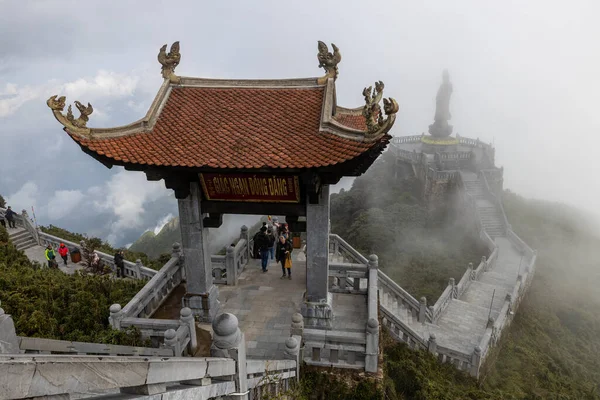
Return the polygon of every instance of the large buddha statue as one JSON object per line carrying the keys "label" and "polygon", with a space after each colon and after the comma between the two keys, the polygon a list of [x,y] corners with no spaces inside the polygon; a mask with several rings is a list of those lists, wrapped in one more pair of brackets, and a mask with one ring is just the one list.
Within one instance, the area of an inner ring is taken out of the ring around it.
{"label": "large buddha statue", "polygon": [[450,98],[452,93],[452,85],[450,82],[448,71],[444,69],[443,74],[443,81],[439,88],[436,98],[436,110],[433,124],[429,126],[429,133],[435,137],[441,138],[449,136],[452,132],[452,126],[447,123],[451,119],[451,115],[449,109]]}

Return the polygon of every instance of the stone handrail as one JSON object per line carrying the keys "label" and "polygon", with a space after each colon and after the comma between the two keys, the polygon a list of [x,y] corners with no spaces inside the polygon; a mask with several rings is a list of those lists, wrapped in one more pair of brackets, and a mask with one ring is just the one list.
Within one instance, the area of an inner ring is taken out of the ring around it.
{"label": "stone handrail", "polygon": [[173,256],[123,308],[122,312],[124,317],[144,317],[151,316],[154,312],[168,296],[171,290],[180,284],[183,278],[183,263],[180,263],[180,256]]}
{"label": "stone handrail", "polygon": [[213,282],[215,284],[227,284],[227,269],[225,261],[226,256],[222,255],[211,255],[211,263]]}
{"label": "stone handrail", "polygon": [[[22,210],[21,214],[16,213],[14,217],[15,225],[19,226],[27,230],[33,239],[35,243],[40,244],[39,239],[38,232],[28,214],[26,210]],[[8,210],[5,208],[0,208],[1,211],[5,212]]]}
{"label": "stone handrail", "polygon": [[[3,389],[2,398],[11,399],[19,399],[57,395],[72,394],[77,396],[107,393],[120,389],[121,393],[125,393],[141,395],[145,394],[170,392],[174,397],[197,398],[212,398],[222,396],[236,392],[235,383],[228,379],[236,373],[236,361],[228,358],[197,358],[149,357],[58,355],[0,355],[0,385]],[[222,378],[213,384],[209,378]],[[19,379],[18,385],[13,381],[18,375]]]}
{"label": "stone handrail", "polygon": [[368,268],[366,264],[345,263],[329,262],[329,291],[333,293],[367,294],[367,289],[365,285],[361,285],[361,281],[368,280]]}
{"label": "stone handrail", "polygon": [[[448,348],[441,346],[436,344],[435,349],[435,354],[437,354],[438,360],[443,363],[449,363],[453,365],[458,369],[464,371],[470,372],[472,368],[472,354],[467,354]],[[432,349],[430,349],[430,352],[433,352]]]}
{"label": "stone handrail", "polygon": [[[137,279],[150,279],[158,272],[150,268],[144,267],[139,260],[135,263],[128,261],[124,261],[125,269],[125,276]],[[39,236],[39,244],[44,247],[49,244],[57,248],[61,243],[63,243],[71,250],[75,248],[81,249],[81,245],[40,231]],[[114,261],[114,255],[110,255],[97,250],[95,251],[102,262],[109,266],[114,271],[116,271],[116,267]]]}
{"label": "stone handrail", "polygon": [[431,309],[431,322],[434,323],[436,322],[441,314],[445,309],[453,298],[456,298],[455,294],[455,290],[454,279],[451,279],[451,283],[447,286],[434,305]]}
{"label": "stone handrail", "polygon": [[20,350],[26,353],[49,354],[84,354],[89,355],[134,356],[169,357],[173,356],[173,352],[169,349],[164,349],[143,347],[127,346],[108,344],[104,344],[58,340],[41,338],[19,337],[19,346]]}
{"label": "stone handrail", "polygon": [[378,287],[381,295],[388,295],[393,297],[397,299],[398,303],[402,303],[406,306],[413,312],[419,313],[421,305],[417,300],[399,285],[380,270],[378,270]]}
{"label": "stone handrail", "polygon": [[290,382],[297,379],[297,365],[295,360],[247,360],[246,364],[247,384],[249,389],[254,389],[255,393],[249,398],[258,399],[262,399],[271,390],[271,386],[275,384],[279,386],[279,389],[282,393],[291,388]]}
{"label": "stone handrail", "polygon": [[333,366],[345,368],[363,369],[365,364],[366,350],[366,337],[364,332],[352,332],[332,330],[310,329],[305,328],[303,332],[304,348],[304,360],[308,365],[325,366]]}
{"label": "stone handrail", "polygon": [[442,161],[451,160],[469,160],[473,157],[473,153],[470,151],[459,151],[455,152],[441,152],[435,153],[437,158]]}
{"label": "stone handrail", "polygon": [[418,153],[415,151],[410,151],[398,148],[399,147],[392,146],[393,151],[394,151],[396,156],[401,159],[402,159],[411,163],[418,163],[422,162],[422,158],[424,157],[424,153]]}
{"label": "stone handrail", "polygon": [[423,135],[414,135],[410,136],[397,136],[392,138],[391,141],[392,144],[414,143],[418,143],[421,142],[422,136]]}
{"label": "stone handrail", "polygon": [[410,348],[416,350],[423,349],[427,349],[427,343],[423,337],[399,319],[389,310],[385,306],[380,306],[380,311],[382,314],[382,323],[396,340],[406,343]]}
{"label": "stone handrail", "polygon": [[485,173],[481,172],[478,174],[483,181],[486,192],[491,199],[494,204],[500,209],[505,227],[507,229],[511,228],[510,227],[501,199],[492,191],[490,187]]}
{"label": "stone handrail", "polygon": [[348,262],[360,264],[368,264],[367,258],[362,255],[339,236],[336,234],[329,234],[329,253],[335,257],[341,256]]}

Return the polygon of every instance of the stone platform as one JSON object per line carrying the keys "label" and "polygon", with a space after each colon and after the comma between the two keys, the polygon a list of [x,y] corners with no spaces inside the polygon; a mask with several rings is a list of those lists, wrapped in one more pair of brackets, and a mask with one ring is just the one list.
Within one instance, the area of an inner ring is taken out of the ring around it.
{"label": "stone platform", "polygon": [[[237,286],[218,285],[220,306],[219,313],[225,312],[234,314],[238,318],[240,331],[244,332],[247,345],[247,357],[255,359],[284,359],[285,340],[290,336],[291,320],[293,314],[300,311],[306,286],[306,263],[304,253],[295,248],[292,254],[293,261],[292,280],[281,279],[282,272],[280,264],[270,261],[268,273],[262,273],[259,260],[251,259],[239,278]],[[335,293],[333,297],[334,316],[332,330],[339,330],[354,332],[364,332],[367,320],[366,297],[361,295]],[[151,318],[178,319],[181,306],[181,300],[186,288],[180,284]],[[210,324],[200,324],[201,329],[212,330]]]}

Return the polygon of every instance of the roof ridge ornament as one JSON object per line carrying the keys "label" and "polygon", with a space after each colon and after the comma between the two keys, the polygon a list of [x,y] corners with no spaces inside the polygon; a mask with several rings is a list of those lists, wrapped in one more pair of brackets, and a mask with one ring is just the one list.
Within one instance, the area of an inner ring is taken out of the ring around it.
{"label": "roof ridge ornament", "polygon": [[66,116],[62,112],[65,106],[66,100],[65,96],[58,97],[58,95],[53,95],[47,101],[47,105],[52,111],[56,119],[71,132],[82,134],[90,134],[90,129],[86,126],[90,116],[93,112],[93,107],[89,102],[86,107],[81,102],[77,101],[74,102],[81,115],[76,119],[73,114],[71,105],[69,105]]}
{"label": "roof ridge ornament", "polygon": [[369,134],[377,134],[381,132],[387,132],[392,126],[395,119],[395,114],[399,111],[399,106],[394,98],[383,99],[384,107],[384,111],[387,118],[384,118],[379,104],[383,96],[384,82],[380,81],[374,83],[375,89],[371,85],[363,90],[363,95],[365,98],[365,105],[362,113],[365,118],[367,129]]}
{"label": "roof ridge ornament", "polygon": [[324,68],[326,72],[325,76],[318,79],[318,84],[324,84],[328,78],[332,78],[336,80],[338,76],[338,68],[337,66],[341,60],[341,54],[339,50],[335,44],[331,44],[334,53],[329,52],[326,44],[322,41],[318,41],[318,52],[317,56],[319,63],[319,67]]}
{"label": "roof ridge ornament", "polygon": [[178,83],[181,79],[175,75],[174,71],[179,63],[181,58],[179,41],[175,41],[171,46],[169,53],[166,52],[167,44],[163,45],[160,49],[157,57],[159,62],[162,66],[161,72],[164,79],[169,79],[173,83]]}

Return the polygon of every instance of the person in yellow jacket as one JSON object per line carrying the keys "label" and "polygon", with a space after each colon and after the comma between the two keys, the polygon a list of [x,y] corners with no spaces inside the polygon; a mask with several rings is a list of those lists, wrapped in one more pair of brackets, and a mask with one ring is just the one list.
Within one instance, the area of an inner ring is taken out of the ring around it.
{"label": "person in yellow jacket", "polygon": [[50,268],[54,267],[55,260],[56,256],[55,252],[52,247],[51,245],[48,245],[45,251],[45,256],[47,260],[48,264],[49,269]]}

